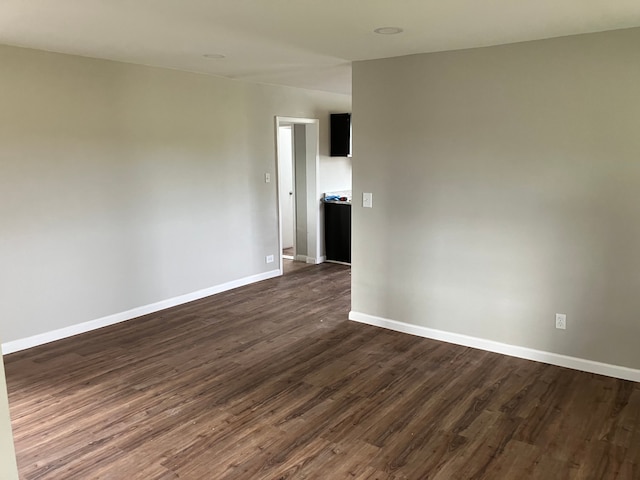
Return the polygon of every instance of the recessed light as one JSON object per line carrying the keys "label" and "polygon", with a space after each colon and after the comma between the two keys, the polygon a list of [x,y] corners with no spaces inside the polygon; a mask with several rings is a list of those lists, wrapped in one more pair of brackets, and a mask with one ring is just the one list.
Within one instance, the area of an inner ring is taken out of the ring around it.
{"label": "recessed light", "polygon": [[396,27],[381,27],[375,29],[374,32],[378,34],[387,35],[392,35],[401,33],[404,31],[402,28]]}
{"label": "recessed light", "polygon": [[202,56],[209,59],[220,59],[225,58],[225,55],[221,54],[206,54]]}

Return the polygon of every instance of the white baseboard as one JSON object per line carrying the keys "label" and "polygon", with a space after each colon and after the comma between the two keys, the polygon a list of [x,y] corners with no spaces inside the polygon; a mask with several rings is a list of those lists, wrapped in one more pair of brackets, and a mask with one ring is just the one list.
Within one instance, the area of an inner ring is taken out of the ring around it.
{"label": "white baseboard", "polygon": [[502,343],[480,338],[424,327],[352,311],[349,314],[349,319],[354,321],[427,338],[511,356],[607,376],[636,382],[640,382],[640,370],[626,367],[602,363],[585,359],[574,357]]}
{"label": "white baseboard", "polygon": [[280,269],[267,272],[243,278],[212,287],[176,297],[93,320],[13,341],[2,343],[2,351],[5,355],[90,331],[132,319],[219,293],[281,275]]}
{"label": "white baseboard", "polygon": [[333,260],[325,260],[325,262],[330,263],[338,264],[347,266],[351,266],[351,263],[339,261]]}
{"label": "white baseboard", "polygon": [[327,258],[323,256],[319,258],[311,257],[304,255],[296,255],[295,257],[295,261],[303,262],[309,264],[318,264],[323,263],[326,259]]}

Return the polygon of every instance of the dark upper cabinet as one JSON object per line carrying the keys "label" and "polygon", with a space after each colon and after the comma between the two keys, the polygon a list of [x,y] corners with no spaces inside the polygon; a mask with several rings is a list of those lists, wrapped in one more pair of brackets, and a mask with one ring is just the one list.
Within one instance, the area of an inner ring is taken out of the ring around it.
{"label": "dark upper cabinet", "polygon": [[351,114],[349,113],[330,114],[330,156],[351,157]]}

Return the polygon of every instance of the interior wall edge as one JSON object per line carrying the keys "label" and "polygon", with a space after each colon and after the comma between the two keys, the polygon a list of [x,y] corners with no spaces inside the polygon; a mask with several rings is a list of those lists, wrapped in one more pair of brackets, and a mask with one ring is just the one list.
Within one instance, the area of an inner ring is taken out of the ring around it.
{"label": "interior wall edge", "polygon": [[376,316],[350,310],[349,320],[430,339],[464,346],[515,357],[572,369],[640,383],[640,370],[622,366],[603,363],[581,358],[573,357],[546,351],[538,350],[516,345],[512,345],[462,334],[435,329]]}
{"label": "interior wall edge", "polygon": [[273,270],[250,276],[168,299],[107,316],[101,318],[38,334],[25,338],[2,343],[2,353],[5,355],[84,333],[101,328],[137,318],[149,314],[153,313],[233,289],[282,275],[281,270]]}
{"label": "interior wall edge", "polygon": [[19,480],[12,429],[6,382],[5,375],[4,364],[0,356],[0,479],[5,480]]}

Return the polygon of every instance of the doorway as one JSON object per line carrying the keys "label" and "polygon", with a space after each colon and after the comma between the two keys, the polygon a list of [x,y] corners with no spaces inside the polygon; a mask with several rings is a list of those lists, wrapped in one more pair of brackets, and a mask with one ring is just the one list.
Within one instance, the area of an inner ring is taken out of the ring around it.
{"label": "doorway", "polygon": [[281,254],[283,259],[294,260],[295,256],[295,219],[296,208],[295,191],[295,177],[293,131],[293,125],[281,125],[278,130],[278,185],[281,216],[281,224],[282,246]]}
{"label": "doorway", "polygon": [[283,272],[283,255],[285,260],[293,260],[310,264],[316,264],[324,261],[320,254],[320,197],[318,183],[319,157],[319,123],[317,119],[286,117],[275,117],[276,131],[278,221],[279,233],[280,271]]}

